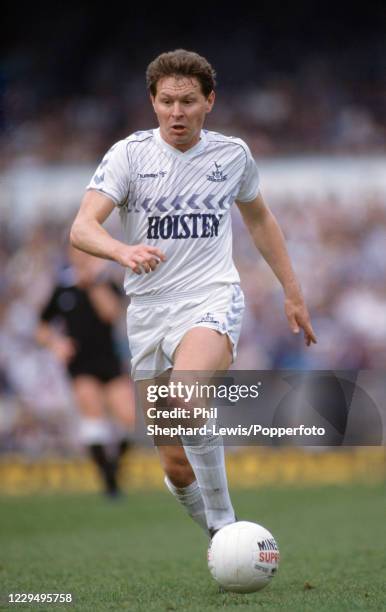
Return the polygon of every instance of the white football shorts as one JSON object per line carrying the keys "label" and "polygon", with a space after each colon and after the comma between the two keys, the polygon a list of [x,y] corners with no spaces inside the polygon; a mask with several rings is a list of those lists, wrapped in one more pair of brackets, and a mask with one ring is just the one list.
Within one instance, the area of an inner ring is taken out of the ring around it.
{"label": "white football shorts", "polygon": [[159,375],[173,367],[173,356],[175,351],[186,332],[195,327],[206,327],[228,335],[231,341],[233,349],[233,361],[236,357],[237,345],[240,336],[242,317],[244,309],[244,296],[239,284],[222,285],[211,286],[210,291],[181,294],[170,296],[134,296],[127,310],[127,329],[129,346],[132,357],[132,379],[141,380],[152,378]]}

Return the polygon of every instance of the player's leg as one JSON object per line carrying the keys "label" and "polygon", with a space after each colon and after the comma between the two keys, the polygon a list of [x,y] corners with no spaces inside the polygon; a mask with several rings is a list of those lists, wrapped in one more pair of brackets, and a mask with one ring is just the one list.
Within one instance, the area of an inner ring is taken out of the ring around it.
{"label": "player's leg", "polygon": [[107,403],[113,417],[126,429],[130,431],[133,430],[135,422],[135,395],[133,386],[128,375],[121,375],[112,379],[105,383],[104,388]]}
{"label": "player's leg", "polygon": [[174,356],[174,371],[198,371],[209,372],[224,371],[228,370],[232,362],[232,346],[228,335],[220,333],[210,328],[197,326],[187,331],[176,349]]}
{"label": "player's leg", "polygon": [[106,399],[106,403],[113,418],[115,427],[115,436],[118,446],[118,461],[130,445],[130,438],[134,429],[135,421],[135,396],[133,384],[127,375],[121,375],[110,380],[104,386],[104,390]]}
{"label": "player's leg", "polygon": [[[202,527],[207,532],[208,530],[204,503],[201,494],[195,475],[187,458],[183,447],[179,439],[175,445],[165,444],[155,442],[159,456],[161,465],[165,474],[164,481],[167,488],[185,509],[192,519]],[[144,416],[147,423],[151,422],[148,416],[148,409],[154,406],[159,409],[168,407],[159,399],[155,404],[148,401],[146,391],[149,384],[164,384],[168,382],[170,373],[151,380],[137,382],[141,404],[144,410]]]}
{"label": "player's leg", "polygon": [[80,374],[73,379],[73,389],[76,401],[81,414],[81,419],[80,432],[81,440],[96,465],[103,480],[106,493],[111,496],[115,496],[119,491],[116,476],[116,464],[115,459],[110,456],[109,447],[111,440],[111,433],[105,417],[103,385],[93,376]]}
{"label": "player's leg", "polygon": [[[207,523],[209,531],[215,531],[227,524],[234,522],[235,516],[229,494],[226,474],[224,450],[220,435],[209,435],[207,436],[183,436],[182,440],[186,454],[195,474],[198,483],[205,507]],[[216,371],[227,371],[232,361],[232,346],[228,336],[204,327],[195,327],[185,334],[175,352],[173,376],[179,377],[181,372],[200,371],[208,375]]]}
{"label": "player's leg", "polygon": [[167,445],[157,447],[160,458],[160,462],[165,474],[165,485],[172,494],[181,504],[195,522],[208,532],[205,507],[199,486],[194,473],[184,451],[184,447],[183,448],[182,444],[173,446]]}
{"label": "player's leg", "polygon": [[118,478],[122,460],[129,450],[131,446],[130,439],[134,428],[135,420],[135,395],[133,385],[128,375],[120,375],[114,377],[104,384],[104,392],[107,406],[113,421],[114,429],[114,455],[111,459],[115,461],[117,478]]}

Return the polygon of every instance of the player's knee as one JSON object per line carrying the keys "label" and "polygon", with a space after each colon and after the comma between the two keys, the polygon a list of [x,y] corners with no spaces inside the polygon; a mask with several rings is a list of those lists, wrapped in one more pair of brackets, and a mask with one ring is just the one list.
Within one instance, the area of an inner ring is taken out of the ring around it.
{"label": "player's knee", "polygon": [[173,484],[177,487],[184,487],[189,485],[196,478],[188,460],[187,459],[182,447],[175,447],[175,450],[167,451],[162,453],[161,458],[162,465],[165,473]]}

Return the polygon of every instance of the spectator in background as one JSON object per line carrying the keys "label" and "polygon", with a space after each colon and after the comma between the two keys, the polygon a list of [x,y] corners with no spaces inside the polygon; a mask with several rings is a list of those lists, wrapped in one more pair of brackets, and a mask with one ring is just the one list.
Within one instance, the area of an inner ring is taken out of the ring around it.
{"label": "spectator in background", "polygon": [[[81,413],[81,440],[89,451],[103,478],[106,494],[114,498],[120,493],[117,479],[120,460],[129,445],[129,435],[134,423],[134,394],[127,375],[122,373],[120,359],[116,352],[113,334],[113,326],[120,316],[122,309],[119,291],[114,284],[103,279],[103,264],[97,259],[71,248],[69,252],[71,266],[62,271],[50,298],[42,311],[36,335],[39,343],[50,348],[59,360],[65,364],[72,381],[73,390]],[[116,431],[112,432],[108,417],[112,416]]]}

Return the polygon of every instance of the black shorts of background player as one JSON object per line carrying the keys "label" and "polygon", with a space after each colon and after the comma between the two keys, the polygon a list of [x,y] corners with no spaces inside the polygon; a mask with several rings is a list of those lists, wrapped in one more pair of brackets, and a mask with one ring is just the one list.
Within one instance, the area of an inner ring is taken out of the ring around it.
{"label": "black shorts of background player", "polygon": [[129,444],[129,436],[134,424],[134,392],[128,375],[123,373],[120,359],[117,354],[114,338],[114,325],[122,313],[122,303],[119,290],[113,283],[101,280],[101,260],[71,248],[69,254],[71,265],[63,270],[49,299],[42,311],[37,331],[37,339],[39,343],[50,348],[59,360],[64,363],[71,379],[74,395],[81,414],[80,437],[98,468],[103,480],[106,493],[113,498],[120,493],[117,479],[120,461]]}

